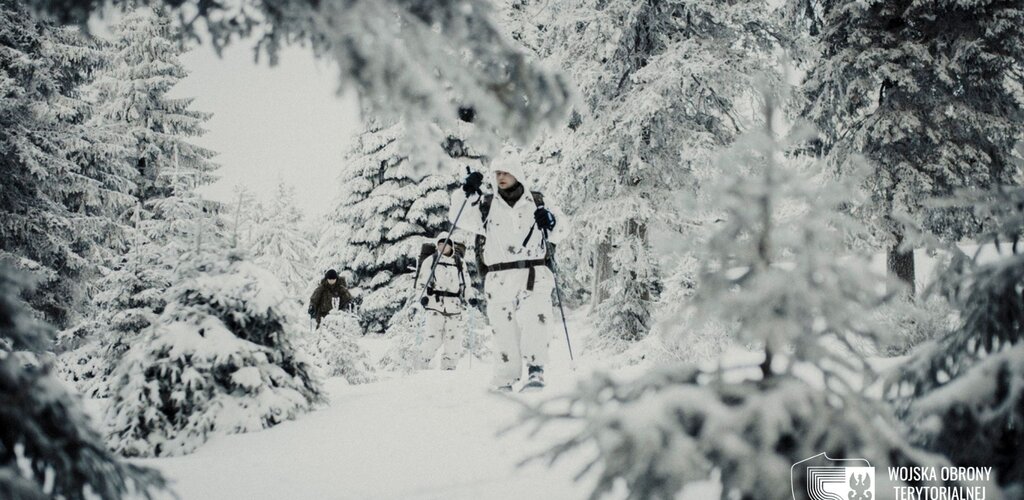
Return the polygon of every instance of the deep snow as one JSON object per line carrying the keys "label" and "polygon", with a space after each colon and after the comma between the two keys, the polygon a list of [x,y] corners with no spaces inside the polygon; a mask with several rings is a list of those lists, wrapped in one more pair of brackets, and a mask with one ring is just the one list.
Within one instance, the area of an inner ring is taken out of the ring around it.
{"label": "deep snow", "polygon": [[[411,499],[566,500],[587,498],[593,486],[593,474],[573,480],[597,451],[586,448],[563,458],[549,468],[545,460],[519,466],[520,462],[571,435],[576,424],[564,423],[531,437],[523,426],[498,435],[519,420],[517,403],[489,391],[491,363],[464,356],[456,372],[429,370],[409,375],[388,374],[379,382],[352,386],[339,377],[326,381],[330,403],[324,408],[264,431],[215,437],[188,456],[135,461],[164,471],[181,499]],[[591,332],[585,309],[569,314],[574,351],[583,354],[575,370],[571,369],[562,329],[552,329],[551,364],[547,370],[548,387],[540,393],[512,395],[520,401],[536,402],[570,390],[593,370],[613,367],[622,363],[591,357],[583,351]],[[678,497],[683,500],[718,498],[718,485],[711,481],[691,485]],[[389,340],[371,337],[359,341],[375,361],[387,350]],[[918,286],[928,283],[935,259],[918,251]],[[735,363],[753,360],[760,355],[735,347],[721,357]],[[615,369],[616,374],[627,378],[644,372],[644,365]],[[90,400],[87,407],[96,417],[102,415],[102,402]],[[884,259],[874,260],[873,267],[884,273]],[[623,497],[622,489],[606,498]]]}
{"label": "deep snow", "polygon": [[[350,386],[341,378],[328,379],[330,406],[264,431],[216,437],[188,456],[136,461],[162,470],[182,499],[503,499],[528,500],[586,498],[594,484],[588,476],[575,483],[573,479],[593,454],[580,452],[548,468],[544,460],[518,467],[519,462],[570,434],[575,424],[559,424],[530,439],[527,428],[520,427],[499,436],[500,432],[518,421],[519,411],[515,402],[489,391],[491,364],[464,357],[457,371],[429,370],[363,385]],[[558,329],[552,343],[552,364],[547,371],[549,386],[542,392],[511,397],[533,402],[572,388],[585,370],[570,371],[563,333]]]}

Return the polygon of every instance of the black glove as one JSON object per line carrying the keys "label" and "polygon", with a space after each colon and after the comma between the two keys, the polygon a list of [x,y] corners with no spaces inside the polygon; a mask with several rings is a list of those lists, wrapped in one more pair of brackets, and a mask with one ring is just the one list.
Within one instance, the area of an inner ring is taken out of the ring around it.
{"label": "black glove", "polygon": [[308,311],[307,311],[309,316],[312,318],[313,317],[315,317],[315,312],[313,306],[309,306]]}
{"label": "black glove", "polygon": [[473,171],[468,174],[465,179],[462,188],[465,193],[468,196],[472,194],[480,192],[480,188],[483,181],[483,173]]}
{"label": "black glove", "polygon": [[470,298],[469,300],[468,298],[468,303],[470,306],[475,308],[476,307],[479,305],[479,300],[475,298]]}
{"label": "black glove", "polygon": [[426,296],[425,296],[420,299],[420,303],[424,308],[427,307],[427,306],[429,302],[429,298]]}
{"label": "black glove", "polygon": [[543,207],[540,207],[535,211],[534,216],[537,227],[543,230],[551,230],[555,227],[556,221],[554,216],[550,211]]}

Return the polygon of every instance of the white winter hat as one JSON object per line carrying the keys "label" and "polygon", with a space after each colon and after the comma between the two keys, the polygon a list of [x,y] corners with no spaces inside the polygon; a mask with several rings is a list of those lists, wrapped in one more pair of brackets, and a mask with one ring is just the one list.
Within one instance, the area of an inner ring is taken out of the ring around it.
{"label": "white winter hat", "polygon": [[448,231],[441,231],[436,237],[434,241],[440,243],[450,239],[453,244],[459,244],[460,242],[457,237],[457,235],[453,235]]}
{"label": "white winter hat", "polygon": [[[526,185],[526,174],[517,154],[507,151],[502,151],[502,155],[490,161],[490,170],[493,175],[499,171],[503,171],[512,175],[522,184]],[[492,181],[495,179],[492,175]]]}

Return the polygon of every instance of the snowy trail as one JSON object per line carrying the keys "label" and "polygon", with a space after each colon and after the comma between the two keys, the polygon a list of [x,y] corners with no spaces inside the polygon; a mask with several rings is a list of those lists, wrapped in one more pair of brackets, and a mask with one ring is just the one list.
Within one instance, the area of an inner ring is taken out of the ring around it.
{"label": "snowy trail", "polygon": [[[268,430],[247,434],[216,437],[189,456],[138,461],[161,469],[173,482],[174,489],[184,499],[496,499],[585,499],[592,486],[592,480],[572,481],[590,454],[580,453],[549,468],[542,461],[518,467],[516,463],[568,435],[569,427],[552,428],[531,439],[521,427],[498,437],[498,432],[516,421],[518,413],[515,403],[487,391],[491,365],[465,359],[456,372],[434,370],[353,387],[338,379],[328,380],[330,406]],[[552,341],[552,365],[548,370],[549,387],[541,393],[514,396],[526,400],[538,400],[572,388],[581,373],[571,372],[561,330]]]}

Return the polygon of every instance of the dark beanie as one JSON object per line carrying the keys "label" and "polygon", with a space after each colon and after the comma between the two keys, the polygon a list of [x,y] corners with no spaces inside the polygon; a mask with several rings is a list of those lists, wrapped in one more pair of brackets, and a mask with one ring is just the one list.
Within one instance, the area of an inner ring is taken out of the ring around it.
{"label": "dark beanie", "polygon": [[332,269],[328,271],[327,270],[325,277],[325,279],[338,279],[339,276],[336,270]]}

